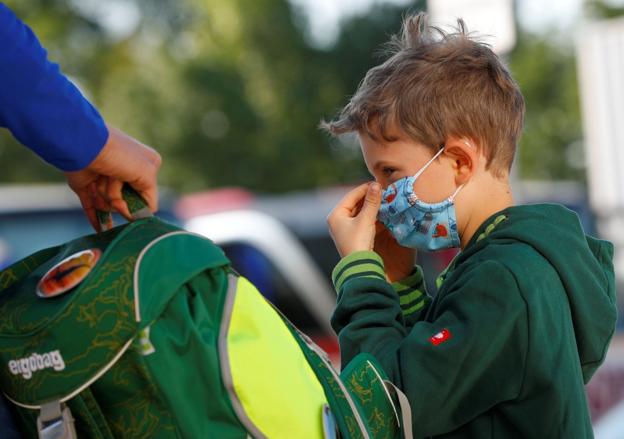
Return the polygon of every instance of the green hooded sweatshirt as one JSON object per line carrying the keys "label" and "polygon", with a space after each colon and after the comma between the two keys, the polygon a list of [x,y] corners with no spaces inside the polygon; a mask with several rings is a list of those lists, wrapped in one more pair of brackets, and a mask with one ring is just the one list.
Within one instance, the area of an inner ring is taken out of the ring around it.
{"label": "green hooded sweatshirt", "polygon": [[467,438],[585,438],[593,436],[584,387],[603,360],[615,328],[616,316],[612,243],[585,236],[577,215],[562,206],[545,204],[510,207],[490,217],[480,228],[465,248],[438,279],[439,293],[432,299],[426,295],[420,268],[407,279],[392,285],[386,282],[381,258],[375,252],[356,252],[342,259],[334,270],[333,279],[340,297],[331,323],[339,337],[343,366],[361,351],[376,356],[390,377],[407,395],[412,407],[414,437]]}

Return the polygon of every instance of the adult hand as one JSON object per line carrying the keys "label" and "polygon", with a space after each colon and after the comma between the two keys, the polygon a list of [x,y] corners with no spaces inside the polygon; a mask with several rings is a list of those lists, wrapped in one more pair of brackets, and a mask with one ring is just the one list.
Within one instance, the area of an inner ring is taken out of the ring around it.
{"label": "adult hand", "polygon": [[381,202],[381,188],[378,183],[374,182],[360,185],[348,193],[331,212],[327,219],[330,232],[339,253],[343,257],[357,251],[373,249],[376,232],[376,218]]}
{"label": "adult hand", "polygon": [[131,215],[126,204],[122,198],[121,190],[124,183],[129,183],[142,197],[147,203],[152,213],[158,210],[158,201],[157,176],[161,163],[161,157],[155,150],[141,143],[117,129],[109,126],[109,138],[101,151],[89,166],[79,171],[65,173],[69,187],[77,194],[89,220],[95,230],[99,231],[100,227],[95,214],[96,210],[110,211],[115,210],[127,219],[131,221]]}
{"label": "adult hand", "polygon": [[394,282],[405,278],[411,274],[414,268],[416,261],[416,250],[400,246],[391,233],[381,222],[376,222],[376,233],[373,250],[380,255],[384,263],[384,267],[387,278],[389,282]]}

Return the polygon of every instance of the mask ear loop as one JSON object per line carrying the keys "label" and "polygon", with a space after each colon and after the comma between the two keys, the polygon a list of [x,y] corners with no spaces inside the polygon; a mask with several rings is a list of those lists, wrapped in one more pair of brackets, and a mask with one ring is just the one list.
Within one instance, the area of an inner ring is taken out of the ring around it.
{"label": "mask ear loop", "polygon": [[413,177],[415,181],[433,162],[437,157],[441,155],[444,150],[444,146],[442,146],[442,148],[424,165]]}
{"label": "mask ear loop", "polygon": [[459,186],[452,195],[448,198],[449,202],[454,202],[454,200],[456,196],[459,192],[464,186],[464,184],[463,184]]}
{"label": "mask ear loop", "polygon": [[[464,184],[463,184],[459,186],[452,195],[448,198],[449,202],[454,202],[455,197],[464,186]],[[466,139],[462,140],[468,147],[473,148],[474,148],[474,146],[470,144]]]}

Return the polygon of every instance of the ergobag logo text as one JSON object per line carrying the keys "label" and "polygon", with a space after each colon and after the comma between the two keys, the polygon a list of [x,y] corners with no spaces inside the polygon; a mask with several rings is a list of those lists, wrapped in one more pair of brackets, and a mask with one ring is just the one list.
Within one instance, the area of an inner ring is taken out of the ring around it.
{"label": "ergobag logo text", "polygon": [[65,369],[65,363],[61,355],[59,349],[42,354],[34,353],[27,357],[9,361],[8,366],[12,374],[17,375],[21,374],[24,379],[30,379],[35,372],[48,368],[52,368],[56,371],[60,371]]}

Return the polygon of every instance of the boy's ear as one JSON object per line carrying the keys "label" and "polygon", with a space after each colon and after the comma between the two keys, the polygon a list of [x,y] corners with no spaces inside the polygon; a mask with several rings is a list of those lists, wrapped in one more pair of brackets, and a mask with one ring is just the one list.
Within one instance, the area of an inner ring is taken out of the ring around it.
{"label": "boy's ear", "polygon": [[476,172],[479,165],[480,157],[480,153],[476,145],[472,140],[462,137],[449,137],[445,143],[444,155],[453,160],[453,167],[457,184],[465,184]]}

